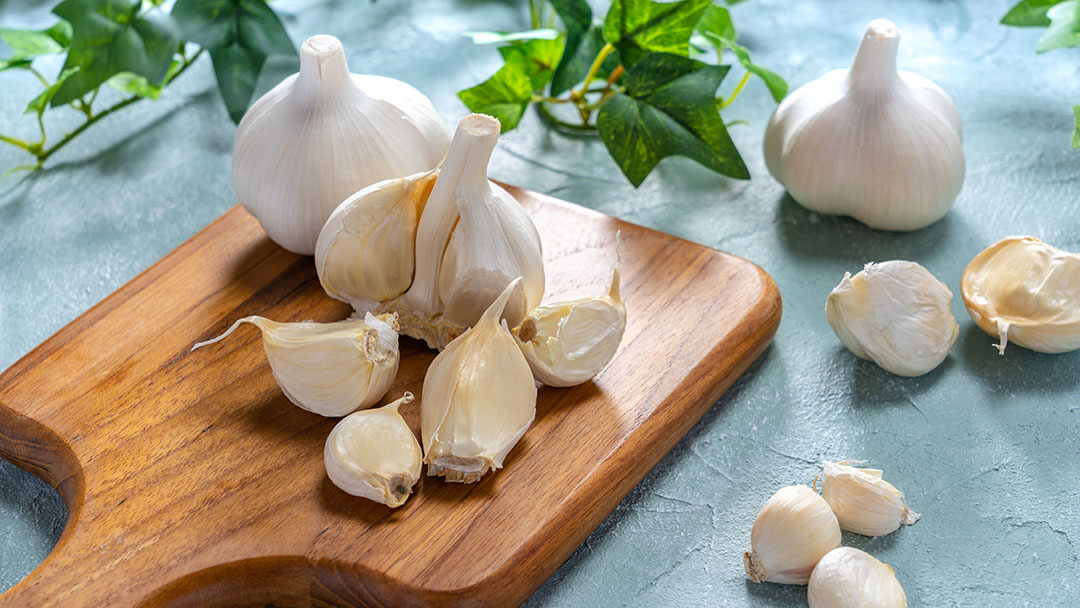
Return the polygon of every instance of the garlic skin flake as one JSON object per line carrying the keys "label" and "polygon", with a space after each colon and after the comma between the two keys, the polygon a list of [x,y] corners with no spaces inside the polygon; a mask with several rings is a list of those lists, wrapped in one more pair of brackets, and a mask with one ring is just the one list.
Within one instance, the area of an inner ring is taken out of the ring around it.
{"label": "garlic skin flake", "polygon": [[820,560],[810,577],[807,596],[810,608],[907,608],[906,596],[892,568],[860,550],[850,547],[842,547],[832,550]]}
{"label": "garlic skin flake", "polygon": [[432,169],[448,150],[449,136],[441,119],[426,96],[404,82],[380,76],[350,74],[340,40],[332,36],[320,35],[308,39],[300,48],[300,73],[288,77],[250,106],[236,130],[232,168],[233,187],[240,202],[260,222],[272,240],[295,254],[311,255],[315,250],[316,240],[327,218],[341,202],[358,190],[376,182]]}
{"label": "garlic skin flake", "polygon": [[849,465],[849,461],[825,463],[822,478],[822,496],[837,518],[841,529],[868,536],[881,536],[889,534],[898,529],[900,525],[912,525],[920,519],[920,515],[906,506],[903,501],[903,493],[882,478],[882,470],[857,468]]}
{"label": "garlic skin flake", "polygon": [[339,421],[328,437],[324,449],[324,461],[328,476],[335,485],[347,493],[381,503],[393,508],[403,505],[421,475],[422,453],[418,441],[398,411],[399,406],[413,402],[413,393],[405,392],[403,397],[383,407],[352,413]]}
{"label": "garlic skin flake", "polygon": [[1001,340],[995,346],[1002,356],[1009,341],[1038,352],[1056,354],[1080,349],[1080,255],[1060,250],[1034,237],[1008,237],[983,250],[969,263],[962,276],[962,297],[971,317],[981,330]]}
{"label": "garlic skin flake", "polygon": [[300,408],[327,417],[343,416],[358,409],[364,409],[378,402],[390,388],[396,375],[400,358],[398,347],[397,322],[393,315],[374,316],[368,313],[363,320],[348,320],[330,323],[305,322],[280,323],[258,316],[250,316],[238,320],[221,336],[195,345],[192,350],[219,342],[227,337],[243,324],[253,324],[261,330],[265,353],[275,379],[285,396]]}
{"label": "garlic skin flake", "polygon": [[895,69],[900,30],[888,20],[880,19],[870,22],[850,69],[834,70],[788,95],[778,106],[768,124],[765,136],[765,158],[770,173],[786,187],[792,198],[805,207],[821,213],[847,215],[871,227],[884,230],[910,231],[922,228],[946,215],[962,187],[965,169],[961,123],[953,102],[943,90],[925,77]]}
{"label": "garlic skin flake", "polygon": [[754,523],[751,534],[751,550],[743,554],[744,569],[751,581],[806,585],[816,564],[827,553],[840,545],[841,532],[834,513],[821,497],[807,486],[798,485],[781,488],[763,506]]}
{"label": "garlic skin flake", "polygon": [[900,376],[920,376],[936,368],[946,357],[958,338],[959,328],[949,308],[952,292],[921,265],[907,261],[888,261],[881,263],[869,263],[855,276],[846,273],[839,285],[830,292],[826,306],[826,317],[838,337],[851,352],[863,359],[871,360],[887,371]]}
{"label": "garlic skin flake", "polygon": [[508,285],[473,327],[451,342],[430,364],[424,380],[421,409],[421,427],[427,475],[442,476],[449,482],[476,483],[486,472],[500,469],[504,459],[532,423],[535,416],[537,390],[529,366],[501,317],[509,299],[520,287],[520,278]]}

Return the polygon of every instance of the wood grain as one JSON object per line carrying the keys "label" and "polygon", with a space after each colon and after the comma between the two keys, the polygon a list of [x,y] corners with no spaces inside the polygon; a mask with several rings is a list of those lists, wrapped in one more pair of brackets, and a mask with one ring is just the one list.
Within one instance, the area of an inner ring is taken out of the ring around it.
{"label": "wood grain", "polygon": [[[628,310],[628,328],[616,359],[594,381],[575,388],[539,390],[536,421],[497,473],[467,487],[424,477],[410,500],[397,511],[345,494],[327,480],[322,461],[323,444],[335,421],[293,407],[273,383],[257,331],[247,328],[216,346],[189,353],[193,343],[219,334],[236,318],[256,313],[277,320],[337,320],[349,311],[320,290],[311,259],[290,254],[269,242],[254,219],[236,207],[0,374],[0,455],[57,486],[68,506],[69,520],[60,541],[42,565],[0,598],[0,608],[35,606],[299,606],[510,605],[523,601],[551,574],[768,345],[780,321],[780,298],[768,274],[744,260],[535,193],[510,189],[533,216],[542,237],[548,274],[547,299],[605,292],[610,275],[615,231],[622,230],[623,292]],[[411,390],[419,399],[402,410],[411,427],[418,431],[422,377],[434,353],[405,338],[399,377],[384,402]]]}

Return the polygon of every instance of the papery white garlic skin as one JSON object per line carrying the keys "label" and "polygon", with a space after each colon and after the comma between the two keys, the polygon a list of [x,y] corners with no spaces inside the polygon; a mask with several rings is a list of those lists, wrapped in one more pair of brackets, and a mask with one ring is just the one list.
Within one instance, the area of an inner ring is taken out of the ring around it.
{"label": "papery white garlic skin", "polygon": [[340,420],[328,436],[324,450],[324,462],[328,476],[335,485],[347,493],[381,503],[393,508],[403,505],[421,475],[422,453],[416,437],[398,411],[399,406],[413,402],[413,393],[405,392],[403,397],[383,407],[353,413]]}
{"label": "papery white garlic skin", "polygon": [[810,608],[907,608],[906,596],[892,568],[860,550],[850,547],[840,547],[826,554],[816,566],[809,580],[807,597]]}
{"label": "papery white garlic skin", "polygon": [[836,516],[841,529],[868,536],[882,536],[897,530],[901,524],[913,525],[921,516],[907,507],[903,501],[903,493],[882,478],[882,470],[856,468],[844,462],[825,462],[822,478],[822,495]]}
{"label": "papery white garlic skin", "polygon": [[873,361],[886,370],[899,376],[920,376],[936,368],[946,357],[958,338],[959,329],[949,308],[952,292],[921,265],[907,261],[888,261],[880,263],[869,263],[855,276],[846,273],[842,281],[829,295],[826,306],[826,317],[836,334],[848,349],[858,357]]}
{"label": "papery white garlic skin", "polygon": [[1034,351],[1053,354],[1080,349],[1080,255],[1067,252],[1047,244],[1033,236],[1006,238],[983,250],[969,264],[962,275],[962,296],[970,316],[984,332],[999,338],[998,350],[1002,356],[1009,341]]}
{"label": "papery white garlic skin", "polygon": [[942,89],[925,77],[895,69],[900,32],[894,24],[881,18],[870,23],[850,69],[834,70],[789,94],[777,107],[765,131],[765,158],[770,173],[785,186],[793,199],[811,210],[829,214],[847,215],[875,229],[905,231],[921,229],[947,214],[962,187],[965,169],[960,118],[950,98]]}
{"label": "papery white garlic skin", "polygon": [[350,74],[340,41],[332,36],[320,35],[308,39],[300,48],[300,73],[288,77],[250,106],[236,130],[232,168],[234,190],[241,204],[258,219],[272,240],[292,252],[310,256],[315,250],[317,237],[327,218],[342,201],[362,188],[382,180],[404,176],[433,168],[447,152],[449,139],[444,124],[426,96],[404,82],[380,76]]}
{"label": "papery white garlic skin", "polygon": [[392,315],[375,316],[368,313],[365,318],[326,323],[307,321],[282,324],[256,315],[239,319],[221,336],[195,345],[192,350],[221,341],[243,324],[252,324],[260,329],[265,353],[275,379],[284,394],[291,402],[305,410],[324,416],[342,416],[377,403],[390,388],[396,375],[400,358],[396,318]]}
{"label": "papery white garlic skin", "polygon": [[487,472],[501,468],[505,457],[529,427],[535,417],[536,387],[528,365],[501,317],[510,295],[521,285],[518,278],[506,288],[475,325],[450,343],[430,364],[424,380],[421,410],[421,430],[428,475],[445,477],[447,481],[470,483],[477,481]]}
{"label": "papery white garlic skin", "polygon": [[836,517],[822,498],[807,486],[798,485],[781,488],[763,506],[754,523],[751,534],[751,551],[745,552],[743,558],[744,569],[751,581],[805,585],[810,578],[811,572],[822,556],[840,545],[841,533]]}

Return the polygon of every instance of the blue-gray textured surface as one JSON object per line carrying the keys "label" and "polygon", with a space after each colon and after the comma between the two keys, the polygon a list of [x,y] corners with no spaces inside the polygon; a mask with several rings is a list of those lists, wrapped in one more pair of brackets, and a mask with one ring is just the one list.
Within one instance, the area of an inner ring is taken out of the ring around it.
{"label": "blue-gray textured surface", "polygon": [[[530,606],[599,605],[789,606],[805,603],[804,588],[747,583],[739,561],[758,507],[781,485],[810,482],[822,459],[864,458],[883,468],[924,519],[886,538],[844,537],[894,566],[913,606],[1057,606],[1080,602],[1080,352],[1050,357],[1011,347],[1005,358],[996,356],[991,339],[973,326],[957,297],[952,308],[962,329],[956,347],[941,368],[919,379],[896,378],[844,351],[823,318],[824,297],[841,276],[868,261],[904,258],[921,262],[958,293],[961,271],[978,250],[1008,234],[1032,234],[1065,249],[1080,251],[1080,153],[1067,149],[1071,105],[1080,102],[1080,50],[1034,55],[1038,31],[1009,29],[996,23],[1007,7],[1006,1],[802,2],[755,0],[733,8],[744,42],[760,61],[797,86],[849,61],[866,22],[886,16],[902,27],[900,66],[929,76],[953,96],[964,123],[968,181],[947,218],[913,235],[878,233],[847,219],[820,216],[795,205],[766,173],[760,149],[763,128],[774,104],[756,80],[725,114],[750,121],[732,132],[755,178],[746,183],[717,176],[683,159],[667,159],[637,191],[626,183],[597,140],[568,139],[544,129],[532,113],[498,147],[491,175],[751,259],[773,274],[784,298],[784,321],[771,348],[529,601]],[[56,156],[40,174],[0,180],[0,369],[5,367],[235,204],[228,171],[233,128],[216,94],[209,61],[201,60],[156,102],[143,102],[93,128]],[[295,41],[315,33],[333,33],[343,40],[353,69],[406,79],[428,94],[449,124],[465,113],[454,92],[483,79],[499,65],[494,48],[473,46],[459,34],[464,30],[525,28],[524,3],[459,0],[360,2],[276,2]],[[0,590],[16,583],[44,558],[63,524],[63,505],[46,485],[0,460]],[[32,78],[11,72],[0,75],[0,132],[32,136],[35,124],[20,111],[38,89]],[[0,26],[48,25],[48,7],[0,0]],[[14,148],[0,148],[0,168],[25,161]],[[76,117],[58,112],[50,129],[72,124]]]}

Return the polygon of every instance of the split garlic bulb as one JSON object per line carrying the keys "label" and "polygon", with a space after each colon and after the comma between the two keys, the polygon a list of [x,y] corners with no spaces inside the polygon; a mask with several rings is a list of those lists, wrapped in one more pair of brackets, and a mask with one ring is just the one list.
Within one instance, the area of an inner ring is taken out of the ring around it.
{"label": "split garlic bulb", "polygon": [[515,331],[515,335],[536,380],[548,386],[565,387],[584,383],[598,374],[613,358],[621,341],[626,326],[626,310],[620,294],[620,263],[617,259],[608,293],[604,295],[544,304],[532,310]]}
{"label": "split garlic bulb", "polygon": [[283,247],[298,254],[311,255],[324,222],[341,202],[358,190],[379,181],[434,168],[447,151],[449,138],[441,119],[425,96],[405,82],[380,76],[350,74],[341,43],[334,36],[320,35],[308,39],[300,49],[301,68],[255,102],[244,115],[235,134],[232,174],[235,192],[242,205],[260,221],[270,238]]}
{"label": "split garlic bulb", "polygon": [[882,478],[882,470],[857,468],[849,465],[847,460],[835,463],[825,463],[822,478],[822,495],[836,516],[841,529],[868,536],[883,536],[895,531],[901,525],[913,525],[921,516],[907,507],[903,501],[903,493]]}
{"label": "split garlic bulb", "polygon": [[768,171],[786,188],[794,200],[813,211],[850,216],[875,229],[907,231],[921,229],[946,215],[962,187],[965,169],[960,118],[949,96],[928,78],[895,69],[900,32],[894,24],[881,18],[870,23],[849,70],[834,70],[788,95],[777,107],[765,131],[765,154]]}
{"label": "split garlic bulb", "polygon": [[836,517],[826,502],[815,492],[805,485],[782,487],[763,506],[754,523],[751,534],[751,551],[745,552],[743,558],[744,569],[751,581],[805,585],[819,560],[827,553],[840,545],[841,533]]}
{"label": "split garlic bulb", "polygon": [[504,289],[475,325],[450,343],[430,364],[424,380],[421,410],[421,429],[428,475],[445,477],[447,481],[470,483],[477,481],[487,472],[501,468],[504,459],[532,423],[535,413],[537,391],[529,366],[501,317],[511,295],[520,289],[520,279],[516,279]]}
{"label": "split garlic bulb", "polygon": [[381,503],[393,508],[404,504],[421,474],[422,452],[416,437],[398,411],[399,406],[413,401],[413,393],[405,392],[403,397],[383,407],[352,413],[341,420],[331,432],[325,444],[324,461],[328,476],[334,484],[347,493]]}
{"label": "split garlic bulb", "polygon": [[959,329],[949,307],[952,295],[949,289],[921,265],[907,261],[889,261],[881,263],[869,263],[855,276],[846,273],[839,285],[830,292],[826,307],[826,317],[836,334],[847,348],[858,357],[873,361],[886,370],[899,376],[919,376],[933,370],[945,359],[958,337]]}
{"label": "split garlic bulb", "polygon": [[1000,340],[996,346],[1002,355],[1010,340],[1026,348],[1043,353],[1063,353],[1080,348],[1080,255],[1066,252],[1049,245],[1034,237],[1011,237],[998,242],[979,253],[968,265],[962,276],[962,296],[970,316],[982,330]]}
{"label": "split garlic bulb", "polygon": [[255,315],[237,320],[222,336],[195,345],[192,350],[221,341],[246,322],[261,329],[264,349],[274,377],[282,391],[291,402],[305,410],[324,416],[342,416],[377,403],[390,388],[397,372],[399,361],[397,322],[393,315],[372,316],[369,312],[365,318],[328,323],[311,322],[279,323]]}
{"label": "split garlic bulb", "polygon": [[907,608],[906,596],[892,568],[860,550],[849,547],[840,547],[824,555],[810,577],[808,588],[808,600],[810,608]]}

